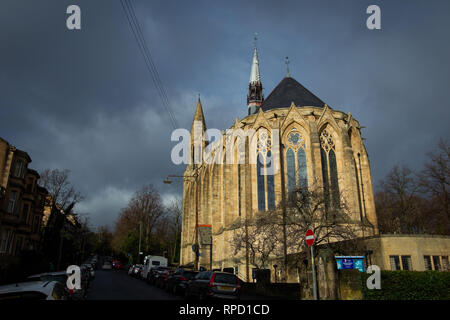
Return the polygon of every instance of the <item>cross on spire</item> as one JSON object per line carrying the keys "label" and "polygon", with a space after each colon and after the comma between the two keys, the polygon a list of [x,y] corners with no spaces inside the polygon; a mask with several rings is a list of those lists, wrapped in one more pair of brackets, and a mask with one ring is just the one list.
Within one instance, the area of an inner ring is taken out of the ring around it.
{"label": "cross on spire", "polygon": [[289,59],[286,55],[285,61],[287,72],[286,77],[290,77],[289,66]]}

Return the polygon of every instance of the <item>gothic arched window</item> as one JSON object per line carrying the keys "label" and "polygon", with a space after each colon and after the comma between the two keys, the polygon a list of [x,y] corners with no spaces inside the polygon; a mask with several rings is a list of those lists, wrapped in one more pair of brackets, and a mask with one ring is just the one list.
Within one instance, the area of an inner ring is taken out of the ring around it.
{"label": "gothic arched window", "polygon": [[236,157],[235,157],[237,165],[237,177],[238,209],[238,216],[241,216],[242,210],[242,194],[241,196],[242,189],[241,191],[242,185],[242,164],[245,163],[245,139],[237,138],[235,142],[236,146]]}
{"label": "gothic arched window", "polygon": [[288,193],[292,192],[299,189],[308,189],[307,169],[306,156],[305,147],[306,149],[305,141],[302,135],[294,129],[289,133],[285,147],[287,148],[286,155],[286,167],[287,185]]}
{"label": "gothic arched window", "polygon": [[324,186],[327,205],[333,204],[337,206],[339,203],[339,189],[338,182],[337,167],[335,145],[332,135],[325,128],[320,135],[321,153],[322,173]]}
{"label": "gothic arched window", "polygon": [[241,184],[242,186],[241,177],[241,164],[238,164],[237,167],[238,185],[238,215],[241,216],[241,208],[242,210],[241,201]]}
{"label": "gothic arched window", "polygon": [[259,134],[257,146],[257,172],[258,206],[258,211],[271,210],[275,208],[274,181],[273,163],[271,163],[272,158],[271,149],[271,142],[266,131]]}

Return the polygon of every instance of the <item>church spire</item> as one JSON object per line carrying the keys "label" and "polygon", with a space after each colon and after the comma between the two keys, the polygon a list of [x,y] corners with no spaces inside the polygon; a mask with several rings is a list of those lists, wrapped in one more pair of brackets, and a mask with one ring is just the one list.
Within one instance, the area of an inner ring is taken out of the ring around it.
{"label": "church spire", "polygon": [[255,32],[254,44],[254,48],[253,59],[251,69],[250,79],[249,86],[249,92],[247,98],[247,102],[248,106],[249,114],[254,114],[261,105],[264,99],[262,92],[262,87],[259,66],[258,52],[257,51],[256,43],[257,37]]}
{"label": "church spire", "polygon": [[204,116],[202,108],[202,106],[200,98],[200,93],[198,96],[198,100],[195,113],[194,116],[194,121],[201,121],[203,125],[204,128],[206,128]]}
{"label": "church spire", "polygon": [[197,164],[201,163],[202,156],[202,151],[207,145],[205,141],[207,138],[205,134],[206,129],[205,118],[203,113],[202,104],[200,98],[200,94],[198,94],[198,100],[194,116],[190,134],[191,144],[191,164]]}

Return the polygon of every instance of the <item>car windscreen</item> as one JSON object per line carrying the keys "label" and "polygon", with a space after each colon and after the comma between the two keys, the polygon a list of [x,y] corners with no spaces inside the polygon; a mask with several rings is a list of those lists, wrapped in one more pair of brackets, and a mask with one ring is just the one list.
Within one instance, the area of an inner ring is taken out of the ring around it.
{"label": "car windscreen", "polygon": [[152,261],[152,265],[159,266],[160,265],[160,261]]}
{"label": "car windscreen", "polygon": [[215,274],[214,281],[214,282],[219,283],[233,284],[237,284],[236,276],[232,274]]}

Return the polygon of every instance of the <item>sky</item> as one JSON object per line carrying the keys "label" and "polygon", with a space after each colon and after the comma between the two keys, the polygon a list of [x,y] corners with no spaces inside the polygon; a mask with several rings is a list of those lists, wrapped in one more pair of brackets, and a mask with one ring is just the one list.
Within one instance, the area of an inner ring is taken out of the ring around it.
{"label": "sky", "polygon": [[[448,92],[450,80],[449,1],[367,1],[363,0],[333,1],[314,0],[296,1],[156,1],[132,0],[144,36],[180,127],[190,129],[199,92],[208,128],[228,129],[237,117],[241,119],[247,115],[246,99],[253,51],[253,38],[256,31],[262,83],[266,97],[286,74],[285,57],[289,56],[290,75],[333,108],[350,113],[365,127],[362,132],[369,155],[374,186],[396,165],[404,165],[419,171],[426,160],[426,154],[434,149],[440,138],[448,139],[450,133]],[[49,1],[1,0],[0,5],[0,136],[32,157],[30,167],[39,171],[45,168],[69,169],[71,181],[86,198],[74,209],[89,216],[92,227],[103,225],[113,227],[120,211],[136,191],[146,184],[152,184],[159,190],[165,203],[182,195],[182,182],[167,185],[162,182],[168,174],[183,174],[184,166],[172,164],[170,157],[172,125],[151,78],[124,14],[120,1],[56,0]],[[381,10],[381,31],[366,28],[367,6],[377,4]],[[81,10],[81,30],[67,30],[67,6],[77,4]]]}

